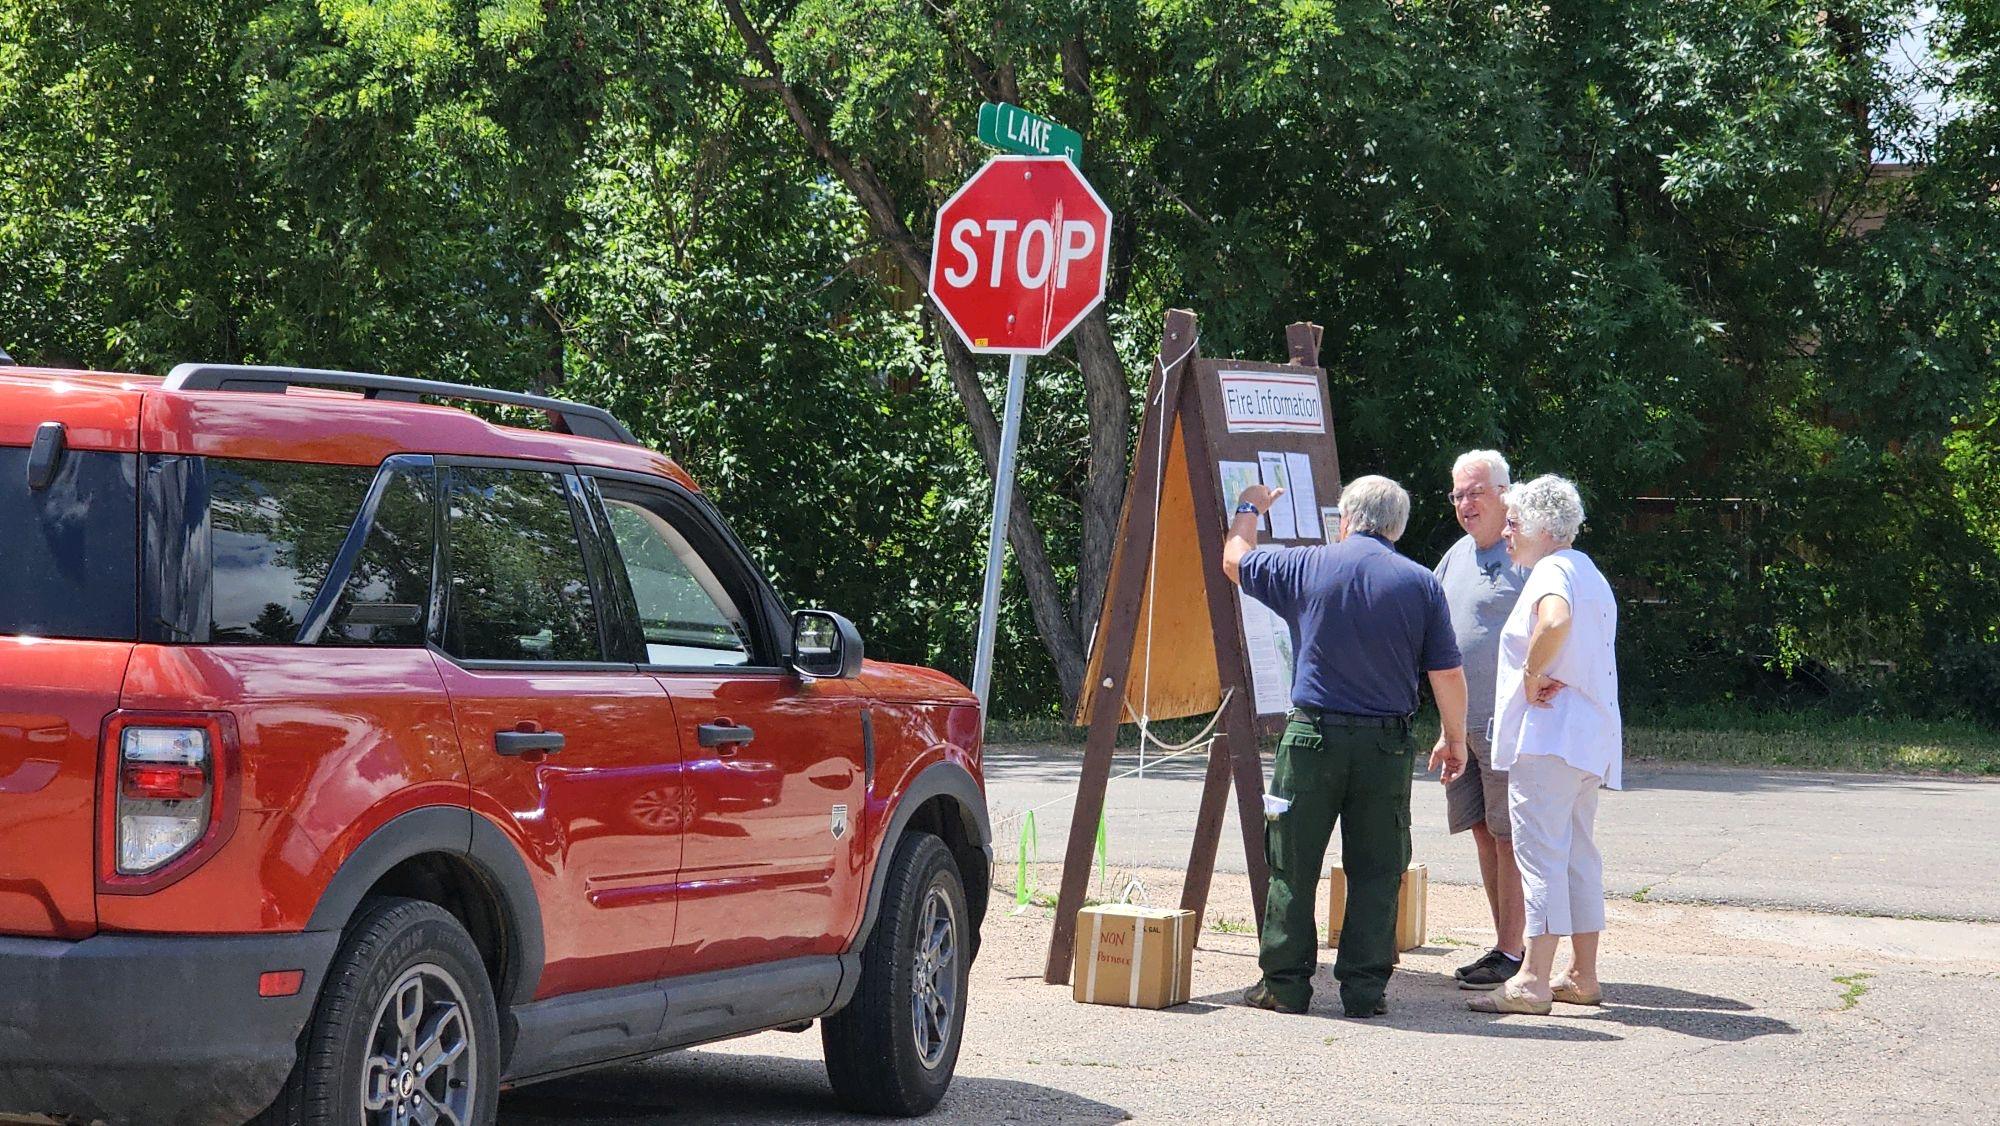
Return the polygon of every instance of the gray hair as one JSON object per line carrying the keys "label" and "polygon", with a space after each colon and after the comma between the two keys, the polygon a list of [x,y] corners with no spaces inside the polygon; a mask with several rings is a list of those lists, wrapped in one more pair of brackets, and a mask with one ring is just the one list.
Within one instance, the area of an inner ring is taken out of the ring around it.
{"label": "gray hair", "polygon": [[1348,520],[1350,532],[1372,532],[1392,541],[1399,540],[1406,527],[1410,510],[1410,497],[1406,490],[1394,480],[1377,475],[1369,475],[1354,479],[1343,488],[1339,503],[1343,517]]}
{"label": "gray hair", "polygon": [[1579,494],[1573,483],[1557,475],[1549,474],[1536,478],[1524,485],[1511,488],[1506,495],[1508,510],[1515,516],[1520,528],[1530,533],[1545,532],[1558,543],[1566,545],[1573,542],[1586,517]]}
{"label": "gray hair", "polygon": [[1489,479],[1494,486],[1503,487],[1510,485],[1510,467],[1504,456],[1494,449],[1475,449],[1462,454],[1457,458],[1452,468],[1453,477],[1476,466],[1485,466],[1488,471]]}

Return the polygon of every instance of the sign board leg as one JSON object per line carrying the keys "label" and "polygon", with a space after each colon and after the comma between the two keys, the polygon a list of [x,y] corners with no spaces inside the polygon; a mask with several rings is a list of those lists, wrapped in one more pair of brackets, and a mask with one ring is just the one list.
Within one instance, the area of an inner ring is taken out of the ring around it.
{"label": "sign board leg", "polygon": [[1209,747],[1207,768],[1198,807],[1194,834],[1180,906],[1195,913],[1198,922],[1205,921],[1205,912],[1232,779],[1230,746],[1227,737],[1228,731],[1245,722],[1255,724],[1254,710],[1238,706],[1233,696],[1228,711],[1222,718],[1222,737]]}
{"label": "sign board leg", "polygon": [[1086,894],[1096,828],[1101,818],[1136,640],[1139,610],[1154,560],[1141,546],[1151,544],[1158,514],[1151,502],[1165,458],[1160,455],[1174,428],[1182,376],[1194,352],[1195,326],[1193,314],[1178,310],[1169,312],[1160,355],[1145,401],[1150,404],[1144,416],[1134,473],[1121,515],[1119,541],[1108,582],[1097,684],[1085,686],[1089,731],[1062,872],[1062,882],[1043,981],[1052,984],[1068,984],[1072,972],[1076,919]]}
{"label": "sign board leg", "polygon": [[[1102,704],[1091,722],[1064,861],[1053,934],[1042,980],[1050,984],[1068,984],[1071,976],[1077,912],[1083,907],[1091,870],[1091,861],[1096,829],[1102,816],[1119,726],[1115,698]],[[1119,677],[1116,690],[1123,696],[1123,676]]]}
{"label": "sign board leg", "polygon": [[981,705],[982,725],[989,713],[989,695],[1006,532],[1010,511],[1027,363],[1026,354],[1016,353],[1010,357],[1008,381],[1001,440],[995,476],[993,513],[977,642],[973,689]]}
{"label": "sign board leg", "polygon": [[1259,933],[1264,919],[1269,880],[1268,858],[1265,853],[1263,827],[1263,773],[1253,707],[1245,707],[1247,723],[1233,728],[1229,736],[1230,753],[1251,894]]}

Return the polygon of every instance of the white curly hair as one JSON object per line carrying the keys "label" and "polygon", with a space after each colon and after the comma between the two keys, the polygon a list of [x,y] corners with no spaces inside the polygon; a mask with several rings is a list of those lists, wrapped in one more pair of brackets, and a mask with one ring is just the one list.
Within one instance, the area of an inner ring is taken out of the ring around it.
{"label": "white curly hair", "polygon": [[1568,545],[1573,542],[1585,520],[1585,512],[1577,489],[1571,481],[1549,473],[1509,489],[1505,495],[1509,513],[1514,516],[1521,530],[1529,532],[1546,532],[1557,544]]}

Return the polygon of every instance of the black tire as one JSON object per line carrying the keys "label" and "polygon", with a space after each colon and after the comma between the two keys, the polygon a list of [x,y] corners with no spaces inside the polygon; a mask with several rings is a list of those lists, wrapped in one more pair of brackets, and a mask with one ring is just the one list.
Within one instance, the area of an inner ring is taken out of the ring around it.
{"label": "black tire", "polygon": [[[300,1042],[300,1057],[275,1103],[252,1126],[387,1126],[421,1119],[395,1115],[397,1103],[449,1101],[465,1126],[488,1126],[497,1115],[500,1046],[496,1005],[480,954],[455,917],[434,904],[411,899],[381,898],[366,900],[349,926]],[[426,1078],[417,1075],[427,1044],[448,1055]],[[417,1050],[385,1067],[402,1046]],[[398,1012],[399,1003],[414,1010],[414,1018]],[[370,1101],[385,1100],[387,1106],[371,1109]]]}
{"label": "black tire", "polygon": [[[912,831],[899,841],[886,874],[881,913],[862,954],[861,983],[847,1007],[821,1023],[827,1071],[837,1098],[847,1109],[876,1115],[913,1116],[927,1113],[941,1100],[952,1079],[963,1033],[972,947],[971,923],[960,871],[948,848],[937,837]],[[934,950],[942,929],[949,955],[936,957],[937,971],[929,975],[932,992],[919,998],[919,938],[926,937]],[[917,1012],[920,1000],[932,1018],[920,1033]],[[947,1006],[940,1016],[937,1001]]]}

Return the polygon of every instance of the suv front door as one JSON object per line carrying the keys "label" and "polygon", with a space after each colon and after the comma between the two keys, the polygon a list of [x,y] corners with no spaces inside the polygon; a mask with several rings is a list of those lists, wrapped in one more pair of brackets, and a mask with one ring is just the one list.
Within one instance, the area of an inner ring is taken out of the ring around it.
{"label": "suv front door", "polygon": [[599,480],[605,522],[614,545],[641,661],[673,699],[684,757],[688,804],[678,925],[664,973],[692,973],[843,950],[856,919],[862,885],[864,784],[862,700],[848,681],[805,679],[788,668],[789,632],[775,601],[720,520],[691,494],[607,477]]}
{"label": "suv front door", "polygon": [[454,462],[443,471],[446,506],[443,629],[434,642],[470,774],[473,808],[502,827],[525,856],[542,906],[546,962],[538,993],[545,996],[652,980],[674,931],[684,792],[672,703],[657,681],[631,664],[606,660],[604,570],[587,563],[602,541],[580,480],[563,469],[485,462]]}

